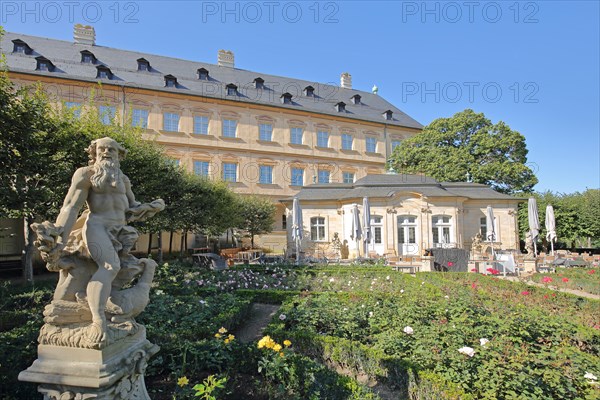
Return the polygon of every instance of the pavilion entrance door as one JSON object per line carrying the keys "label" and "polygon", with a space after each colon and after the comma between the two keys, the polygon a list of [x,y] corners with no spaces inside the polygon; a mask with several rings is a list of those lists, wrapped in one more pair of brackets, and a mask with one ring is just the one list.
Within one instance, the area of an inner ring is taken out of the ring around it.
{"label": "pavilion entrance door", "polygon": [[417,236],[417,224],[415,216],[405,215],[397,217],[398,235],[398,249],[399,255],[415,255],[419,254],[418,244],[416,240]]}

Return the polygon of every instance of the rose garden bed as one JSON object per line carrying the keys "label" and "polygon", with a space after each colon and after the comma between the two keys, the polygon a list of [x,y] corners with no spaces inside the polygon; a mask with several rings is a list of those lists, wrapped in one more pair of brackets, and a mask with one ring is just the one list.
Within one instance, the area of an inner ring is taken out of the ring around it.
{"label": "rose garden bed", "polygon": [[[600,302],[493,277],[466,273],[424,273],[413,276],[374,266],[303,268],[264,267],[238,268],[220,272],[199,271],[189,265],[165,265],[158,269],[150,304],[138,321],[146,325],[149,339],[161,347],[161,351],[152,358],[146,374],[147,385],[153,399],[194,398],[193,386],[211,375],[226,379],[216,398],[377,399],[376,392],[366,386],[383,387],[396,398],[425,399],[600,399],[600,389],[594,377],[600,376]],[[0,335],[0,390],[7,399],[32,399],[37,397],[34,385],[17,382],[15,376],[35,359],[37,331],[41,325],[41,311],[51,297],[51,284],[34,289],[5,286],[0,287],[0,309],[4,330]],[[280,312],[267,328],[267,332],[282,348],[242,344],[229,335],[244,323],[252,302],[283,303]],[[567,282],[598,278],[583,271],[569,271]],[[287,339],[292,346],[282,346]]]}

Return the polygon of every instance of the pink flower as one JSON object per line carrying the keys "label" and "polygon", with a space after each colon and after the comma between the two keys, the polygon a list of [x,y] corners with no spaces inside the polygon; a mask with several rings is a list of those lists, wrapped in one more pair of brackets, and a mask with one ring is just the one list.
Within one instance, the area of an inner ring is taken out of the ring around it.
{"label": "pink flower", "polygon": [[546,276],[544,276],[542,280],[543,283],[549,283],[553,281],[554,280],[550,277]]}
{"label": "pink flower", "polygon": [[476,289],[477,287],[477,285],[474,281],[471,286],[472,289]]}
{"label": "pink flower", "polygon": [[567,281],[568,283],[569,279],[565,277],[564,278],[563,276],[562,281],[566,283]]}
{"label": "pink flower", "polygon": [[522,291],[521,294],[525,296],[530,294],[530,292],[528,291]]}
{"label": "pink flower", "polygon": [[543,299],[547,299],[550,297],[547,295],[542,296],[545,298]]}
{"label": "pink flower", "polygon": [[455,264],[452,262],[448,262],[448,266],[451,267]]}
{"label": "pink flower", "polygon": [[588,271],[588,274],[594,274],[595,272],[595,270],[592,270]]}
{"label": "pink flower", "polygon": [[471,272],[477,272],[479,271],[475,268],[473,268],[472,267]]}

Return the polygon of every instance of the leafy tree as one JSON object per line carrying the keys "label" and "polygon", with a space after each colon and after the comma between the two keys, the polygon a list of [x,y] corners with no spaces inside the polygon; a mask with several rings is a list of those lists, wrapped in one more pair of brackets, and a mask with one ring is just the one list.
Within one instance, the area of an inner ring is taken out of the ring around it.
{"label": "leafy tree", "polygon": [[394,151],[388,163],[396,172],[409,173],[423,173],[440,181],[465,181],[469,175],[472,182],[490,185],[495,190],[506,193],[529,192],[538,181],[533,172],[526,164],[528,151],[526,147],[524,136],[508,127],[503,121],[494,124],[481,113],[477,114],[473,110],[467,109],[449,118],[439,118],[424,128],[422,132],[404,141]]}
{"label": "leafy tree", "polygon": [[25,254],[24,276],[29,281],[33,281],[33,271],[32,267],[34,234],[29,225],[37,219],[53,219],[58,214],[73,171],[88,159],[86,154],[77,150],[89,144],[90,137],[86,133],[76,130],[72,124],[72,115],[51,106],[40,87],[16,88],[8,78],[5,72],[0,72],[0,170],[0,216],[12,218],[20,218],[24,219]]}
{"label": "leafy tree", "polygon": [[244,230],[251,239],[251,245],[254,249],[254,236],[261,234],[272,232],[272,227],[275,221],[275,206],[269,199],[253,195],[251,196],[240,196],[238,203],[238,210],[241,220],[238,228]]}

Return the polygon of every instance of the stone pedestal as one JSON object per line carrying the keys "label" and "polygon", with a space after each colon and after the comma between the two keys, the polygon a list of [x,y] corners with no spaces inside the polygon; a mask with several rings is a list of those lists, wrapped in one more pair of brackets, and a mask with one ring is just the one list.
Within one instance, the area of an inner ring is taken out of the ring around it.
{"label": "stone pedestal", "polygon": [[423,272],[431,272],[435,270],[434,265],[434,256],[422,256],[421,259],[421,266],[420,271]]}
{"label": "stone pedestal", "polygon": [[537,260],[534,258],[525,258],[523,263],[524,269],[523,274],[526,275],[532,275],[536,272],[537,268]]}
{"label": "stone pedestal", "polygon": [[26,370],[20,373],[18,379],[22,381],[38,383],[38,391],[44,395],[43,400],[83,400],[87,399],[126,400],[149,400],[144,381],[144,372],[149,358],[158,351],[159,347],[149,342],[146,338],[144,327],[134,335],[126,337],[101,350],[45,345],[38,345],[38,359]]}

